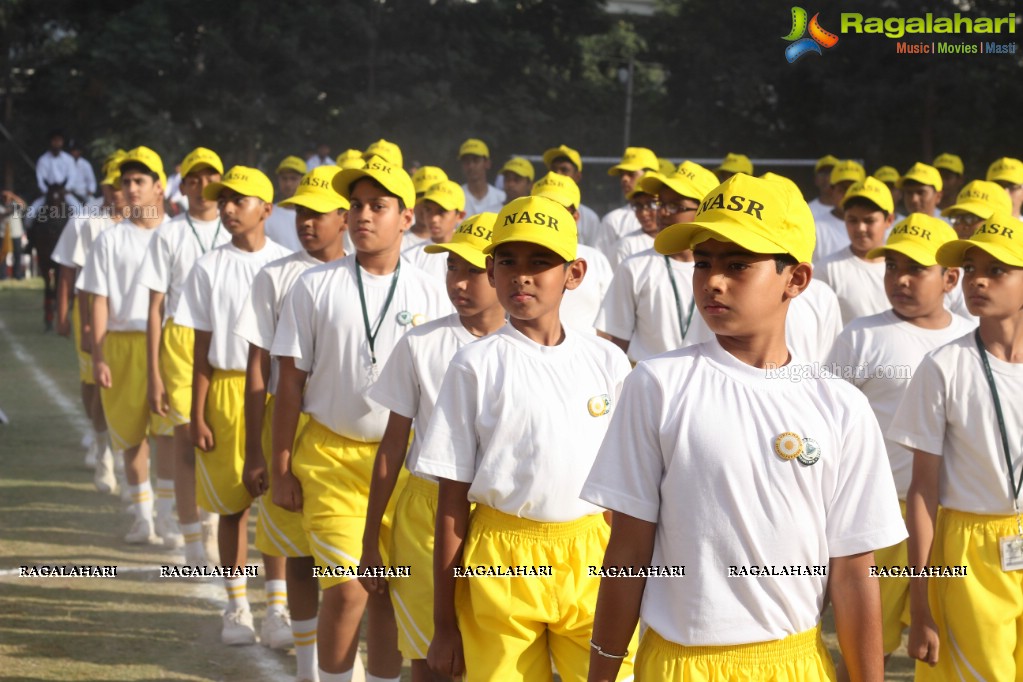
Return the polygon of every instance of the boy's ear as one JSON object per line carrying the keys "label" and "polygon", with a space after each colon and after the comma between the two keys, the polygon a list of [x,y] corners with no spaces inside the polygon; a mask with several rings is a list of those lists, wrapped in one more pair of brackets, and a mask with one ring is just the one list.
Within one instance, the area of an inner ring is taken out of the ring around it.
{"label": "boy's ear", "polygon": [[896,214],[894,210],[888,214],[886,221],[886,231],[891,228],[895,220]]}
{"label": "boy's ear", "polygon": [[263,221],[267,220],[271,214],[274,206],[271,202],[267,202],[263,201]]}
{"label": "boy's ear", "polygon": [[[801,294],[808,286],[812,278],[812,274],[813,268],[811,264],[803,262],[786,268],[787,272],[788,280],[785,287],[785,295],[790,299],[794,298]],[[786,271],[783,271],[782,275],[786,275]]]}
{"label": "boy's ear", "polygon": [[960,275],[960,268],[950,267],[945,269],[943,276],[944,278],[944,292],[947,294],[954,290],[959,281]]}
{"label": "boy's ear", "polygon": [[406,207],[402,212],[401,219],[401,227],[400,229],[402,233],[406,232],[412,225],[414,221],[414,212],[413,208]]}
{"label": "boy's ear", "polygon": [[488,255],[486,261],[486,270],[488,279],[490,286],[496,288],[494,273],[494,255]]}
{"label": "boy's ear", "polygon": [[579,258],[567,264],[566,271],[566,275],[565,290],[574,290],[580,286],[587,271],[587,263],[584,259]]}

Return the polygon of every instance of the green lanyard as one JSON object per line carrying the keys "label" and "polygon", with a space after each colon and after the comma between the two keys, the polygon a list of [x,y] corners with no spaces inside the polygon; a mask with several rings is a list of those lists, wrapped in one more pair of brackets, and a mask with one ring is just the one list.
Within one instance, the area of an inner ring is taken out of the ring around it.
{"label": "green lanyard", "polygon": [[367,336],[372,366],[376,366],[375,342],[387,312],[393,300],[400,270],[400,259],[395,269],[387,296],[377,322],[375,331],[371,327],[361,274],[361,266],[356,257],[355,264],[357,283],[365,329]]}
{"label": "green lanyard", "polygon": [[1010,452],[1008,437],[998,393],[994,378],[984,345],[978,327],[974,336],[980,355],[986,378],[991,391],[1004,452],[1005,459],[1007,464],[1010,489],[1010,495],[1018,512],[1018,499],[1023,483],[1023,478],[1016,484]]}
{"label": "green lanyard", "polygon": [[[187,211],[186,210],[185,217],[187,222],[195,238],[199,245],[203,255],[209,250],[203,243]],[[209,248],[212,249],[216,244],[216,240],[222,224],[220,218],[218,218],[218,223]]]}
{"label": "green lanyard", "polygon": [[683,317],[680,295],[669,256],[664,256],[664,258],[674,295],[682,340],[685,341],[688,332],[690,327],[695,308],[695,294],[692,299],[689,306],[688,315]]}

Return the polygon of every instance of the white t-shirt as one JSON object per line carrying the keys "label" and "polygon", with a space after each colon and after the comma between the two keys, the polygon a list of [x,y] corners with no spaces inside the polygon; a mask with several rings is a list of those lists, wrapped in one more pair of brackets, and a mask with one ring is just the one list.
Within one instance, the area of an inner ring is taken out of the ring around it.
{"label": "white t-shirt", "polygon": [[328,156],[320,156],[315,154],[306,160],[306,166],[307,172],[312,170],[317,167],[322,166],[329,166],[335,164],[335,159]]}
{"label": "white t-shirt", "polygon": [[580,243],[590,246],[594,246],[600,231],[600,216],[591,208],[581,203],[578,207],[580,217],[577,225],[578,239]]}
{"label": "white t-shirt", "polygon": [[609,260],[613,258],[617,247],[617,242],[626,235],[637,230],[641,230],[641,226],[632,207],[628,205],[609,211],[601,220],[596,241],[593,246],[603,252]]}
{"label": "white t-shirt", "polygon": [[410,230],[407,230],[402,237],[402,245],[401,249],[403,254],[415,247],[421,244],[431,241],[428,235],[422,237],[415,234]]}
{"label": "white t-shirt", "polygon": [[73,264],[79,268],[84,268],[88,254],[99,235],[117,223],[110,216],[102,215],[84,219],[78,227],[78,238],[74,246],[72,258]]}
{"label": "white t-shirt", "polygon": [[91,246],[77,285],[80,290],[108,298],[108,319],[107,326],[109,331],[145,331],[148,315],[148,295],[138,282],[137,274],[149,244],[159,228],[142,228],[129,221],[125,220],[102,232]]}
{"label": "white t-shirt", "polygon": [[638,253],[654,248],[654,237],[645,233],[641,228],[640,230],[632,232],[625,236],[617,242],[614,258],[610,260],[612,268],[616,268],[627,258]]}
{"label": "white t-shirt", "polygon": [[293,357],[297,368],[309,373],[304,395],[303,410],[329,429],[349,439],[364,442],[379,442],[385,430],[389,411],[368,400],[367,394],[401,336],[413,326],[413,321],[427,322],[450,314],[453,309],[444,290],[432,276],[419,270],[408,261],[402,260],[393,298],[387,310],[383,309],[394,274],[377,275],[361,271],[369,322],[377,334],[375,342],[376,366],[371,363],[371,355],[357,283],[355,253],[340,260],[318,266],[300,276],[284,302],[271,352],[273,356]]}
{"label": "white t-shirt", "polygon": [[229,242],[198,258],[183,286],[182,294],[175,316],[175,323],[212,334],[207,358],[214,369],[244,371],[247,367],[248,343],[234,332],[243,306],[247,300],[251,283],[261,268],[268,263],[288,255],[289,250],[267,238],[263,248],[255,252],[243,251]]}
{"label": "white t-shirt", "polygon": [[808,205],[815,221],[819,219],[822,216],[829,213],[833,208],[833,206],[825,205],[821,202],[819,196],[810,201]]}
{"label": "white t-shirt", "polygon": [[891,308],[884,287],[885,263],[883,259],[875,262],[866,261],[855,256],[847,247],[818,261],[814,268],[814,277],[831,287],[838,297],[843,325],[847,325],[855,318],[875,314]]}
{"label": "white t-shirt", "polygon": [[[369,390],[369,398],[393,412],[414,420],[414,436],[404,465],[414,473],[425,434],[433,412],[445,373],[458,350],[477,339],[462,324],[457,313],[413,328],[400,339],[383,369],[379,379]],[[423,474],[415,474],[435,481],[436,477]]]}
{"label": "white t-shirt", "polygon": [[[323,263],[302,250],[266,264],[256,275],[253,280],[250,294],[240,311],[235,331],[245,342],[268,351],[271,349],[278,322],[285,298],[300,275],[312,268]],[[276,394],[279,372],[277,358],[271,358],[271,372],[267,388],[269,394]]]}
{"label": "white t-shirt", "polygon": [[979,324],[979,318],[971,313],[966,305],[963,289],[963,284],[962,273],[960,270],[960,278],[955,288],[945,296],[945,307],[953,313],[966,319],[975,325]]}
{"label": "white t-shirt", "polygon": [[787,344],[794,357],[802,358],[809,362],[824,362],[828,355],[836,338],[843,328],[840,310],[840,301],[829,286],[818,280],[811,279],[810,284],[798,297],[791,301],[786,321],[786,334]]}
{"label": "white t-shirt", "polygon": [[488,184],[486,195],[481,199],[477,199],[470,190],[467,184],[461,185],[465,195],[465,216],[472,216],[484,212],[489,212],[498,213],[504,205],[506,200],[506,193],[492,185]]}
{"label": "white t-shirt", "polygon": [[579,331],[596,333],[595,321],[602,302],[609,288],[614,275],[613,271],[605,256],[595,248],[582,244],[577,245],[577,258],[585,260],[587,264],[587,271],[580,286],[573,290],[565,291],[559,313],[563,324]]}
{"label": "white t-shirt", "polygon": [[[964,336],[929,353],[919,365],[888,430],[888,439],[908,448],[942,456],[939,480],[939,504],[946,508],[975,514],[1014,515],[1013,503],[1008,491],[1008,473],[991,391],[986,380],[973,331]],[[1000,399],[1017,483],[1023,473],[1023,413],[1019,400],[1023,393],[1023,363],[1008,363],[989,354],[988,358]]]}
{"label": "white t-shirt", "polygon": [[493,334],[463,348],[454,356],[443,382],[416,466],[416,472],[471,484],[467,498],[505,513],[541,522],[566,522],[602,511],[577,497],[616,408],[623,381],[631,368],[624,354],[611,343],[596,336],[574,332],[564,324],[565,339],[557,346],[543,346],[529,339],[509,323]]}
{"label": "white t-shirt", "polygon": [[[827,363],[831,370],[861,390],[868,399],[883,433],[887,433],[893,417],[917,367],[928,352],[962,336],[975,326],[961,317],[952,314],[950,323],[945,329],[925,329],[898,318],[892,309],[878,314],[859,318],[850,323],[837,338]],[[911,481],[913,456],[911,451],[885,437],[885,444],[898,495],[904,501]]]}
{"label": "white t-shirt", "polygon": [[408,259],[419,269],[437,278],[442,287],[446,287],[447,263],[448,252],[436,253],[427,253],[424,248],[434,242],[428,239],[402,252],[402,257]]}
{"label": "white t-shirt", "polygon": [[[730,566],[807,567],[829,565],[830,559],[890,546],[907,537],[878,426],[865,397],[845,382],[831,378],[781,379],[743,363],[713,341],[675,351],[639,364],[626,382],[618,408],[581,494],[583,499],[657,525],[651,565],[685,565],[685,578],[648,578],[641,607],[641,619],[667,640],[686,645],[729,645],[775,640],[813,628],[819,623],[828,579],[821,575],[729,577]],[[815,445],[820,459],[810,466],[775,454],[779,436],[788,433],[807,440],[801,446]]]}
{"label": "white t-shirt", "polygon": [[266,236],[293,252],[304,251],[297,234],[295,209],[274,204],[272,211],[265,224],[265,230]]}
{"label": "white t-shirt", "polygon": [[144,261],[139,270],[139,282],[145,289],[165,294],[164,319],[175,317],[184,284],[198,258],[217,247],[230,242],[232,235],[222,226],[219,218],[209,221],[194,219],[185,212],[160,227],[150,244]]}
{"label": "white t-shirt", "polygon": [[79,238],[81,226],[84,221],[82,218],[71,218],[66,224],[51,254],[51,259],[55,262],[62,266],[72,268],[76,267],[74,263],[74,250]]}
{"label": "white t-shirt", "polygon": [[816,232],[816,244],[812,259],[813,264],[817,264],[823,259],[833,253],[849,246],[850,241],[844,219],[837,218],[831,212],[832,207],[824,207],[828,210],[823,213],[815,216]]}
{"label": "white t-shirt", "polygon": [[36,163],[36,170],[38,187],[42,193],[46,193],[48,184],[63,184],[65,188],[69,189],[76,179],[77,173],[74,157],[62,150],[55,156],[49,150],[39,157]]}
{"label": "white t-shirt", "polygon": [[83,157],[74,160],[75,174],[72,180],[68,182],[67,189],[83,197],[95,194],[96,190],[96,180],[94,171],[90,162]]}

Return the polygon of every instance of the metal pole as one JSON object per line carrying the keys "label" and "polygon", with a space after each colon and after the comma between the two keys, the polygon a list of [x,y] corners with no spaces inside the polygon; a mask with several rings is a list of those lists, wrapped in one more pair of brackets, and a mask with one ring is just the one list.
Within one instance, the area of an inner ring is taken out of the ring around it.
{"label": "metal pole", "polygon": [[631,130],[634,66],[635,64],[634,57],[630,56],[628,64],[626,87],[625,120],[624,125],[624,148],[629,147]]}

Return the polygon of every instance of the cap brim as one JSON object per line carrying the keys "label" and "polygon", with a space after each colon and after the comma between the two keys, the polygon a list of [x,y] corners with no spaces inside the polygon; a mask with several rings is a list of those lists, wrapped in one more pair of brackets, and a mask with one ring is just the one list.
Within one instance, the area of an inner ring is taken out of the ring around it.
{"label": "cap brim", "polygon": [[894,244],[878,247],[867,252],[866,257],[870,259],[882,257],[889,251],[897,252],[908,257],[917,263],[925,267],[929,267],[937,264],[935,253],[929,251],[918,244],[910,242],[902,242]]}
{"label": "cap brim", "polygon": [[[407,188],[396,188],[394,185],[395,177],[375,172],[372,168],[343,169],[334,176],[332,183],[334,190],[344,198],[350,201],[350,190],[352,185],[361,178],[368,177],[374,180],[392,194],[401,198],[407,208],[413,208],[417,202],[414,186],[410,180]],[[408,189],[412,192],[407,193]]]}
{"label": "cap brim", "polygon": [[180,173],[182,178],[193,172],[207,168],[211,169],[219,174],[223,174],[223,169],[218,167],[211,163],[206,161],[199,161],[191,166],[181,169]]}
{"label": "cap brim", "polygon": [[578,257],[573,243],[571,252],[564,244],[555,243],[551,238],[551,229],[544,227],[533,228],[522,225],[517,227],[515,237],[492,242],[482,251],[486,255],[492,255],[495,249],[502,244],[521,242],[534,244],[545,247],[560,256],[566,261],[573,261]]}
{"label": "cap brim", "polygon": [[993,243],[970,239],[953,241],[942,245],[937,252],[937,262],[946,267],[962,267],[966,251],[974,247],[980,248],[987,253],[1002,262],[1016,267],[1023,267],[1023,260],[1001,245]]}
{"label": "cap brim", "polygon": [[664,229],[656,236],[654,247],[657,252],[666,255],[672,255],[692,248],[694,240],[698,240],[702,233],[709,233],[709,237],[721,241],[734,243],[751,252],[763,254],[774,254],[789,253],[785,248],[759,235],[752,233],[744,226],[738,223],[718,221],[711,223],[699,222],[674,224]]}
{"label": "cap brim", "polygon": [[984,220],[988,219],[995,213],[995,209],[985,204],[978,202],[964,202],[955,204],[941,211],[941,216],[949,217],[956,212],[965,212],[975,215]]}
{"label": "cap brim", "polygon": [[448,205],[453,202],[448,201],[447,197],[443,198],[431,196],[427,193],[421,197],[417,197],[417,204],[421,201],[431,201],[439,206],[446,211],[457,210],[462,210],[464,209],[456,205]]}
{"label": "cap brim", "polygon": [[308,193],[306,194],[296,194],[287,199],[280,201],[278,205],[284,207],[302,207],[323,214],[335,211],[340,209],[349,210],[349,202],[340,196],[335,199],[316,194]]}
{"label": "cap brim", "polygon": [[618,175],[624,172],[633,172],[646,169],[642,165],[623,164],[619,164],[608,169],[608,175],[611,176]]}
{"label": "cap brim", "polygon": [[228,180],[224,181],[214,182],[207,185],[203,188],[203,198],[209,201],[217,201],[224,188],[230,189],[243,196],[253,196],[260,199],[265,202],[272,203],[265,198],[257,194],[252,193],[252,189],[249,187],[242,186],[235,182]]}
{"label": "cap brim", "polygon": [[465,243],[453,242],[455,243],[433,244],[429,244],[424,247],[424,251],[431,254],[438,254],[446,252],[451,252],[461,257],[474,266],[481,269],[486,267],[487,254]]}

